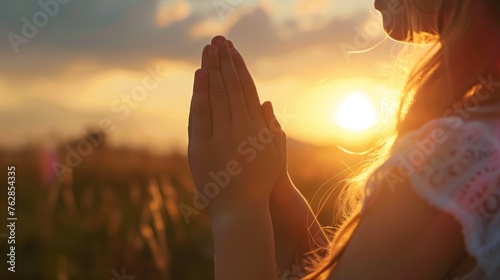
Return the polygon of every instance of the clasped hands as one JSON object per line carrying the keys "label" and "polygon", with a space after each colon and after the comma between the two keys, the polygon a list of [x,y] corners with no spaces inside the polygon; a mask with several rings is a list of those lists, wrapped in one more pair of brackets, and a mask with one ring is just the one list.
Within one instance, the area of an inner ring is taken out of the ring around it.
{"label": "clasped hands", "polygon": [[260,103],[256,87],[242,57],[231,42],[218,35],[203,49],[201,69],[196,70],[190,110],[188,131],[189,137],[188,158],[197,193],[206,200],[206,210],[212,220],[220,215],[230,214],[236,211],[251,211],[257,207],[268,207],[273,188],[289,178],[286,171],[286,141],[285,136],[275,116],[270,102]]}

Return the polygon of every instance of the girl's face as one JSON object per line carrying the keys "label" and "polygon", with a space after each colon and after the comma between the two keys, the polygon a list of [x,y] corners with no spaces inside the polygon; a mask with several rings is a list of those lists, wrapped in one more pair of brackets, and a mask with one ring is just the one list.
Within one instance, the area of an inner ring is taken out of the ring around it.
{"label": "girl's face", "polygon": [[387,34],[394,40],[408,42],[412,41],[412,34],[415,32],[424,32],[436,35],[438,34],[438,25],[439,3],[443,1],[435,0],[375,0],[374,7],[381,12],[383,18],[384,28]]}

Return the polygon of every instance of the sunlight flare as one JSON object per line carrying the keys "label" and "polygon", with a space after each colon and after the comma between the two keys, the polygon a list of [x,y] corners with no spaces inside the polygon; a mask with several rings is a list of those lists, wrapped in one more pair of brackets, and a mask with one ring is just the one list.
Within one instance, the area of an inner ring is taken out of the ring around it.
{"label": "sunlight flare", "polygon": [[354,131],[362,131],[367,129],[371,127],[376,123],[377,119],[377,115],[374,108],[373,103],[364,93],[360,92],[352,92],[342,101],[338,110],[332,114],[332,120],[342,127],[349,130]]}

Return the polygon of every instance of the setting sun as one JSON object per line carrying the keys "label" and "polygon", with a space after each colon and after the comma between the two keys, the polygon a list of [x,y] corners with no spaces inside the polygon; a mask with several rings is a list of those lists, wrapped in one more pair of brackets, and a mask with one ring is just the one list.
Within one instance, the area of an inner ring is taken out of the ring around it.
{"label": "setting sun", "polygon": [[332,114],[332,120],[342,127],[352,131],[361,131],[369,128],[374,125],[377,120],[377,116],[374,109],[373,103],[364,93],[360,92],[352,92],[340,103],[339,109]]}

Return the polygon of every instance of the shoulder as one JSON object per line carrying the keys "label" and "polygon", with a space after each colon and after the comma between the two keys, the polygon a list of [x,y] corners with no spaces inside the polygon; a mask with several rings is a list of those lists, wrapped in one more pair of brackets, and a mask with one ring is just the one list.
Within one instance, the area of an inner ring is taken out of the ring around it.
{"label": "shoulder", "polygon": [[478,120],[466,121],[457,117],[432,120],[417,130],[405,134],[396,141],[389,159],[376,170],[368,182],[366,189],[367,196],[362,209],[366,209],[368,205],[381,186],[386,186],[393,190],[399,187],[411,188],[418,198],[436,210],[449,214],[457,221],[460,226],[467,252],[476,259],[479,265],[489,274],[499,273],[500,261],[500,142],[496,125],[492,122],[486,122]]}

